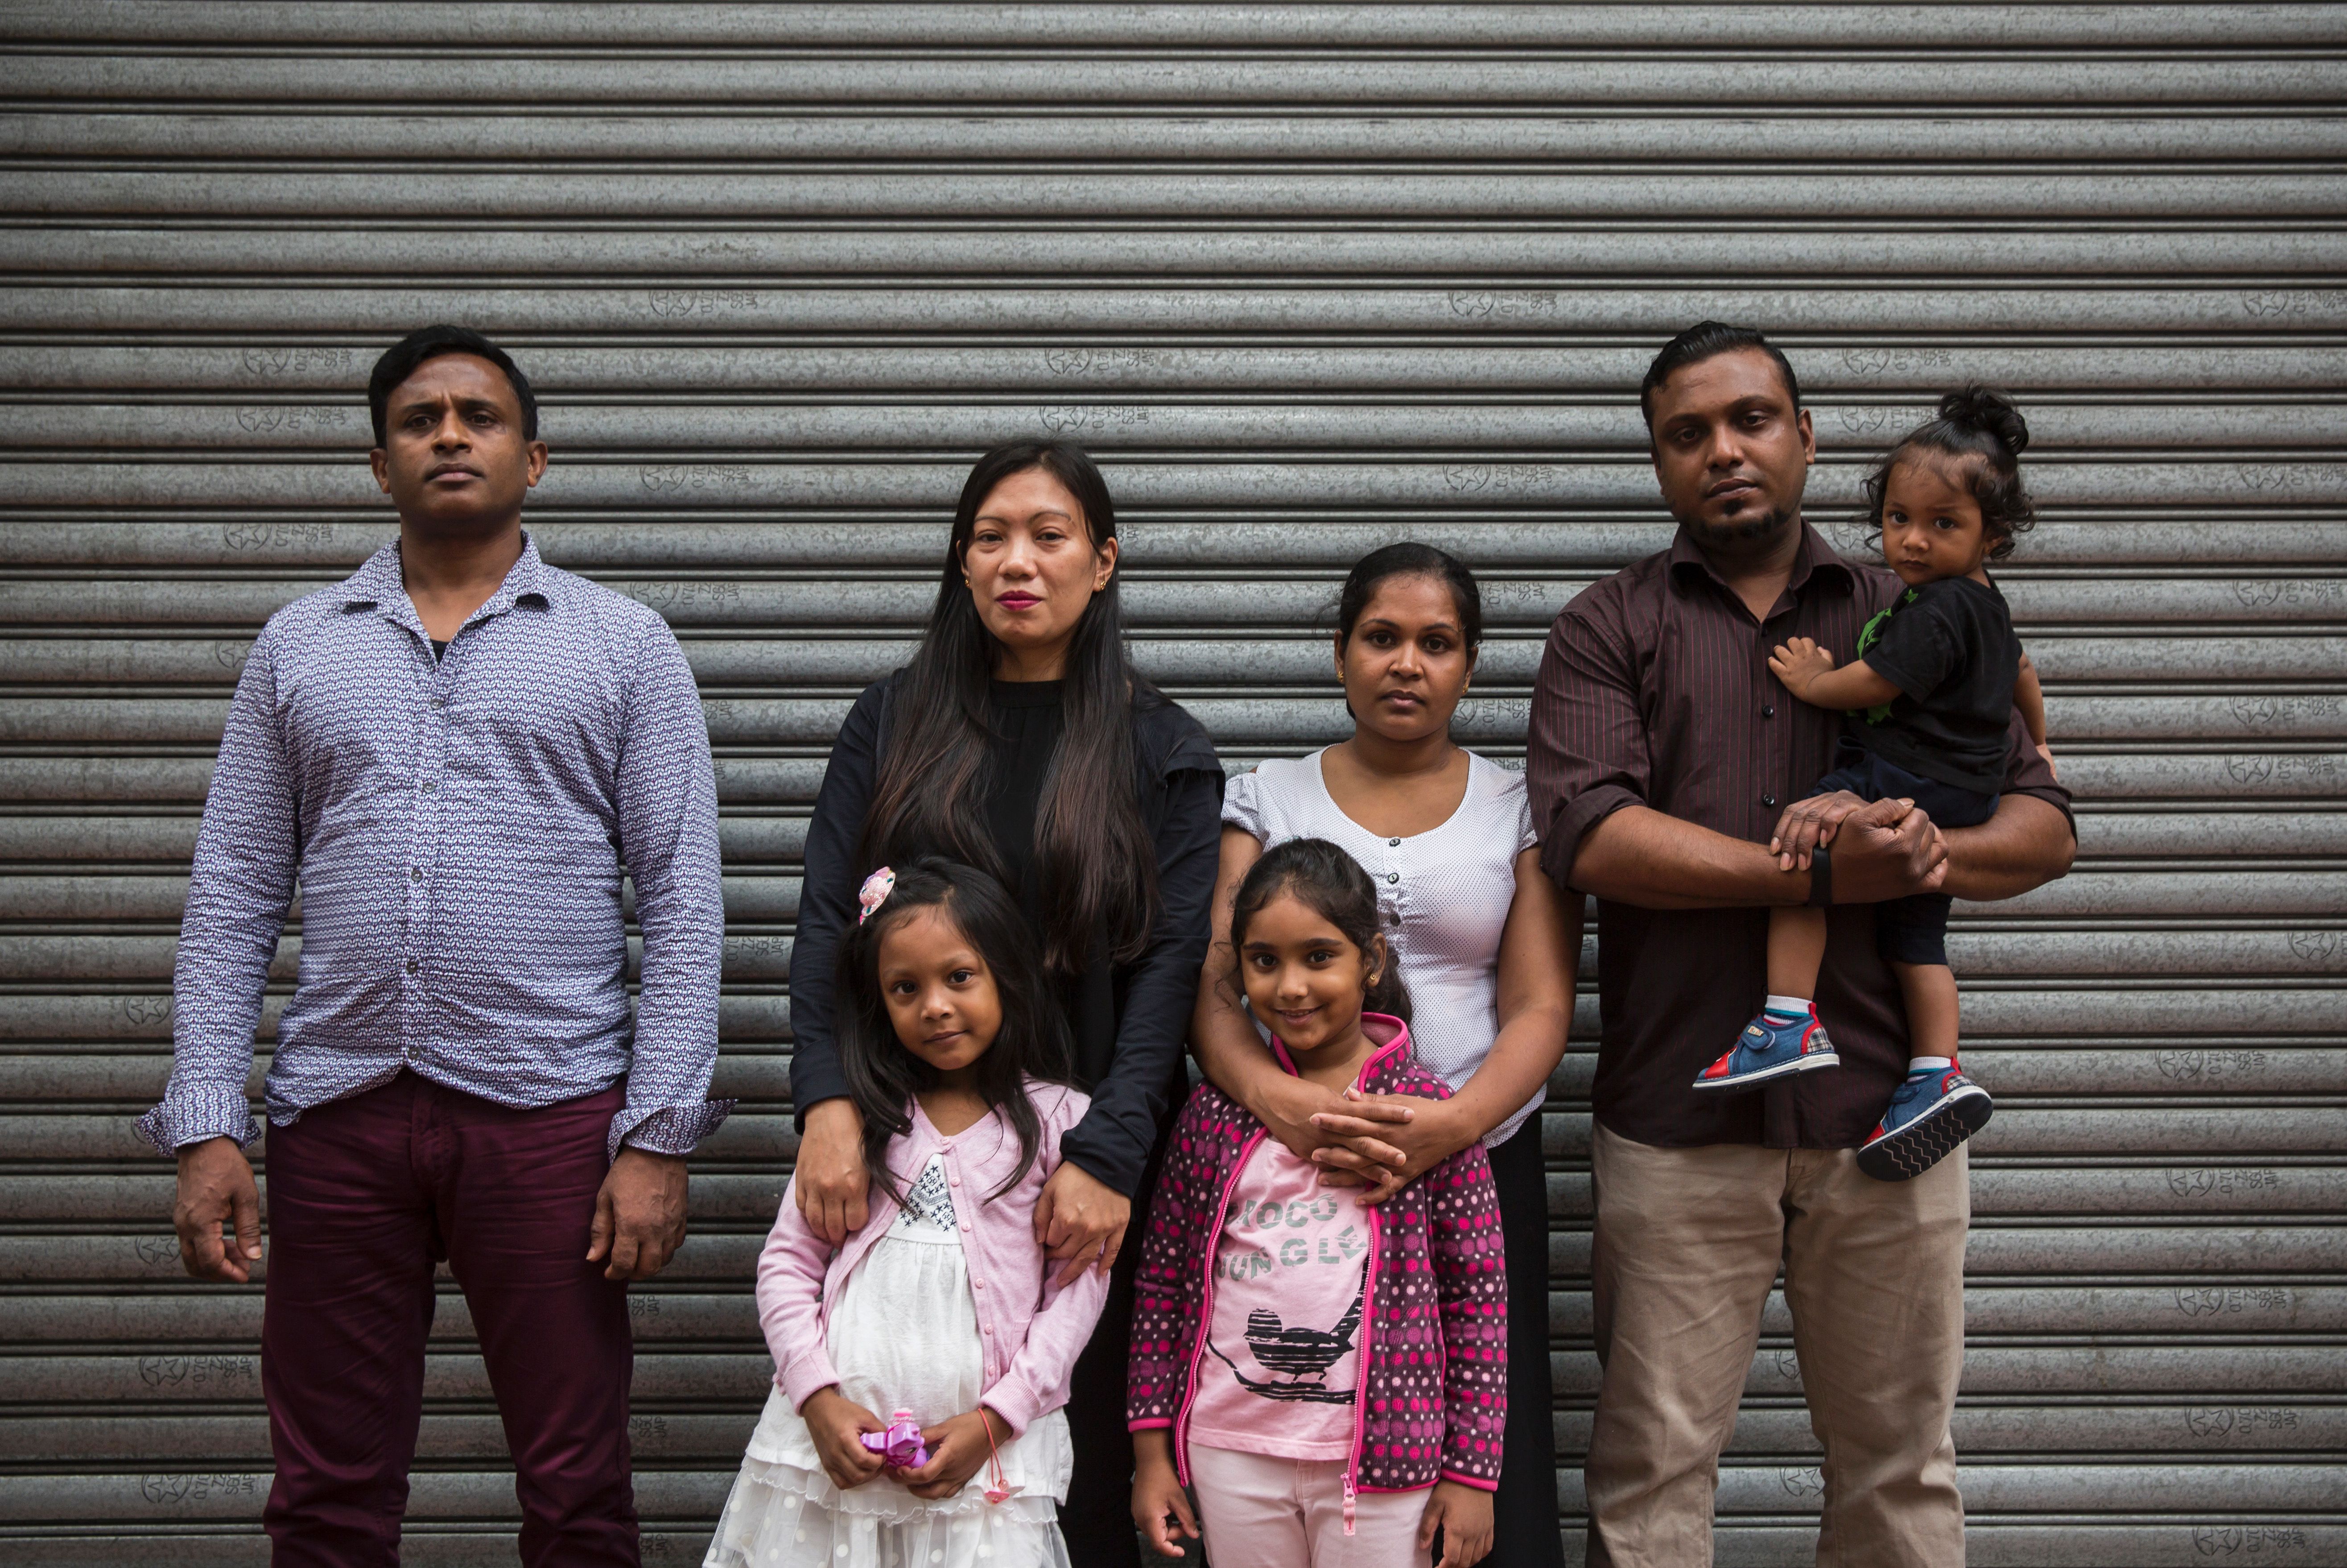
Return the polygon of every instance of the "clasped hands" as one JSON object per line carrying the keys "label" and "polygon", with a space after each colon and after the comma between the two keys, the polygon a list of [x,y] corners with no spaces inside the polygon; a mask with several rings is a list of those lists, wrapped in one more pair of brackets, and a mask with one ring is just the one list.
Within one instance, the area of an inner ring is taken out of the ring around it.
{"label": "clasped hands", "polygon": [[[924,1465],[897,1472],[897,1478],[912,1495],[930,1501],[954,1497],[1011,1433],[1007,1420],[983,1406],[922,1430],[922,1440],[929,1457]],[[861,1443],[862,1435],[885,1431],[887,1423],[876,1414],[845,1397],[834,1384],[810,1397],[800,1410],[827,1477],[845,1491],[874,1480],[886,1467],[884,1457]]]}

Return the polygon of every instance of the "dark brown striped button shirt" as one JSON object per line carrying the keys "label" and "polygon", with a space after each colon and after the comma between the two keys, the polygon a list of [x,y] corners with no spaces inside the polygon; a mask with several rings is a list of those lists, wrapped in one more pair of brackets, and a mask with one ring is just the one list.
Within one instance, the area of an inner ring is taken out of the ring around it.
{"label": "dark brown striped button shirt", "polygon": [[[1766,843],[1784,807],[1830,769],[1841,715],[1792,699],[1766,667],[1769,651],[1792,636],[1811,636],[1846,663],[1866,619],[1891,603],[1901,586],[1890,571],[1846,562],[1804,521],[1799,556],[1785,592],[1761,625],[1681,531],[1669,550],[1640,561],[1579,595],[1554,621],[1532,701],[1528,784],[1546,870],[1567,885],[1583,835],[1613,810],[1638,804],[1745,840]],[[1661,1147],[1755,1142],[1770,1147],[1853,1148],[1871,1132],[1908,1061],[1906,1020],[1896,979],[1876,951],[1871,906],[1836,906],[1817,1001],[1842,1064],[1731,1098],[1699,1097],[1690,1087],[1698,1072],[1733,1042],[1766,993],[1766,909],[1656,911],[1601,900],[1598,906],[1601,1036],[1594,1096],[1597,1120],[1621,1136]],[[2067,813],[2069,800],[2014,718],[2006,791],[2035,794]]]}

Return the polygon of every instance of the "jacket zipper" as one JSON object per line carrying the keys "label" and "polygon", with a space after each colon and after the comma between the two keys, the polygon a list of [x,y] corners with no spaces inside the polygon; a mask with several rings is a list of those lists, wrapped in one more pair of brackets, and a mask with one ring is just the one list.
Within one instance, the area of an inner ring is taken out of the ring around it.
{"label": "jacket zipper", "polygon": [[1222,1219],[1231,1194],[1253,1152],[1267,1134],[1267,1129],[1261,1128],[1242,1146],[1221,1188],[1204,1266],[1202,1307],[1185,1379],[1184,1394],[1172,1433],[1178,1479],[1186,1486],[1191,1481],[1186,1457],[1186,1428],[1197,1387],[1198,1368],[1203,1358],[1204,1340],[1212,1327],[1214,1265],[1219,1250]]}
{"label": "jacket zipper", "polygon": [[[1369,1235],[1368,1257],[1364,1274],[1362,1330],[1357,1351],[1356,1411],[1352,1443],[1342,1481],[1342,1512],[1345,1535],[1355,1535],[1358,1480],[1365,1438],[1367,1395],[1371,1348],[1376,1335],[1375,1290],[1382,1231],[1378,1208],[1365,1204]],[[1355,1082],[1366,1093],[1366,1081],[1374,1069],[1402,1042],[1399,1040],[1365,1063]]]}
{"label": "jacket zipper", "polygon": [[1363,1286],[1363,1328],[1357,1352],[1356,1416],[1351,1450],[1342,1483],[1344,1532],[1349,1537],[1355,1533],[1355,1510],[1358,1471],[1365,1436],[1367,1388],[1370,1360],[1370,1348],[1376,1334],[1375,1291],[1381,1231],[1377,1207],[1367,1207],[1369,1234],[1368,1260]]}

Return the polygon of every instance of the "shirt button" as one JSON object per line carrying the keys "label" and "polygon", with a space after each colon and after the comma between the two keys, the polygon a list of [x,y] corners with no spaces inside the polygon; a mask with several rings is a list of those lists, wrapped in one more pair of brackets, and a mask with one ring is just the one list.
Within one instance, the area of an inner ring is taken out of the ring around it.
{"label": "shirt button", "polygon": [[1764,806],[1773,808],[1777,804],[1777,797],[1772,794],[1763,795],[1761,803]]}
{"label": "shirt button", "polygon": [[1765,704],[1762,711],[1764,719],[1773,718],[1775,712],[1773,704]]}
{"label": "shirt button", "polygon": [[434,793],[436,786],[435,781],[425,780],[421,786],[423,792],[427,794]]}
{"label": "shirt button", "polygon": [[424,872],[420,866],[411,868],[411,880],[419,884],[424,878]]}
{"label": "shirt button", "polygon": [[1399,884],[1399,872],[1389,872],[1387,876],[1388,884]]}
{"label": "shirt button", "polygon": [[406,961],[405,968],[407,973],[412,975],[417,973],[419,968],[419,964],[417,960],[412,958]]}
{"label": "shirt button", "polygon": [[435,697],[430,700],[430,707],[435,710],[444,709],[445,703],[443,699],[438,697]]}
{"label": "shirt button", "polygon": [[1399,846],[1401,842],[1400,837],[1393,837],[1389,839],[1389,846]]}
{"label": "shirt button", "polygon": [[958,1187],[961,1184],[960,1178],[957,1175],[949,1177],[949,1185],[955,1187]]}

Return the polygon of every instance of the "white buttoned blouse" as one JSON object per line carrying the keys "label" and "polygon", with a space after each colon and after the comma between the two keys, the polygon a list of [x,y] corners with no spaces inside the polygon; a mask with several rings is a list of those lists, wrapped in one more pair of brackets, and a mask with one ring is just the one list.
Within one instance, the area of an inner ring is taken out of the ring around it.
{"label": "white buttoned blouse", "polygon": [[[1482,1065],[1497,1036],[1496,984],[1500,945],[1515,891],[1515,857],[1536,843],[1523,776],[1471,753],[1467,789],[1452,817],[1430,831],[1401,838],[1374,835],[1345,815],[1327,791],[1317,753],[1300,759],[1271,759],[1227,782],[1222,821],[1245,830],[1267,849],[1290,839],[1314,837],[1338,844],[1368,872],[1377,889],[1382,921],[1412,1001],[1411,1031],[1419,1061],[1457,1090]],[[1481,1141],[1489,1148],[1512,1136],[1544,1101],[1545,1086]]]}

